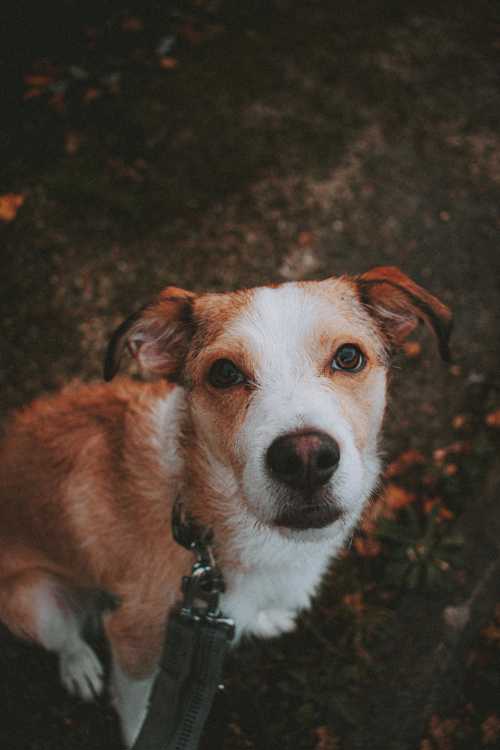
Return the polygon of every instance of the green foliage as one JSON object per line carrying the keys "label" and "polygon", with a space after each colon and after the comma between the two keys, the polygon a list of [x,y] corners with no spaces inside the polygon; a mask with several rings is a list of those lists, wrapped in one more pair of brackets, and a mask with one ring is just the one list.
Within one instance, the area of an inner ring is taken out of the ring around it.
{"label": "green foliage", "polygon": [[387,544],[389,560],[386,570],[386,582],[403,588],[418,589],[428,588],[433,589],[450,587],[452,583],[450,574],[461,563],[461,549],[465,540],[447,524],[439,520],[439,507],[435,506],[428,515],[421,513],[415,507],[411,506],[402,510],[397,520],[381,519],[377,531],[377,536]]}

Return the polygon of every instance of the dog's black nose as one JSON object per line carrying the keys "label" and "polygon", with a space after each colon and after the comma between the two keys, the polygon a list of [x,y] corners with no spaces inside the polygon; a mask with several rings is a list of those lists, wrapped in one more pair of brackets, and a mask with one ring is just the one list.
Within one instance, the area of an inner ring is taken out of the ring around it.
{"label": "dog's black nose", "polygon": [[340,460],[340,451],[337,442],[328,434],[318,431],[305,431],[284,435],[274,440],[267,452],[266,459],[268,468],[277,479],[296,489],[307,490],[313,490],[326,483],[331,478],[337,467]]}

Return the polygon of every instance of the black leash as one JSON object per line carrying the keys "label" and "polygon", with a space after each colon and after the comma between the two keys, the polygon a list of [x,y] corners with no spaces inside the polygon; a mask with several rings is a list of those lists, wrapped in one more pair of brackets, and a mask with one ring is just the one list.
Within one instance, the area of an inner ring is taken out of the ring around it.
{"label": "black leash", "polygon": [[166,631],[163,652],[149,704],[149,711],[132,750],[197,750],[208,715],[221,682],[223,662],[234,634],[234,622],[219,611],[219,599],[224,590],[223,577],[215,562],[212,550],[213,533],[199,525],[185,513],[178,498],[172,513],[172,528],[174,539],[197,556],[190,575],[182,578],[183,601],[170,615]]}

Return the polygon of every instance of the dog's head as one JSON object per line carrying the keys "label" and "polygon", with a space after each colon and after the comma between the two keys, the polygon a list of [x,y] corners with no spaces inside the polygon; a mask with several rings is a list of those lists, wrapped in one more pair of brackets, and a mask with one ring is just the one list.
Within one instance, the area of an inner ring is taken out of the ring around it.
{"label": "dog's head", "polygon": [[331,278],[321,281],[291,283],[221,294],[194,294],[172,287],[166,288],[157,301],[125,320],[111,340],[105,366],[106,380],[116,374],[124,347],[128,347],[144,369],[174,380],[186,389],[194,451],[205,460],[209,474],[215,466],[220,476],[228,477],[228,485],[237,486],[244,510],[261,523],[287,533],[326,529],[315,533],[320,539],[337,520],[351,527],[376,483],[378,473],[377,440],[385,408],[386,376],[392,349],[422,320],[436,335],[442,356],[447,359],[451,317],[447,307],[395,268],[377,268],[359,277]]}

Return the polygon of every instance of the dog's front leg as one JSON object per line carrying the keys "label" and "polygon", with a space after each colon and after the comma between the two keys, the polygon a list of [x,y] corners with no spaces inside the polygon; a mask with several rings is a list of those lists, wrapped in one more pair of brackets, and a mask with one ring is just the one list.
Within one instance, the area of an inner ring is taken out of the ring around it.
{"label": "dog's front leg", "polygon": [[149,699],[154,681],[161,652],[164,632],[164,615],[156,619],[157,625],[141,619],[146,608],[133,611],[123,605],[109,617],[106,623],[106,633],[110,642],[112,655],[111,686],[114,706],[120,718],[123,739],[128,749],[132,747],[138,735],[147,714]]}

